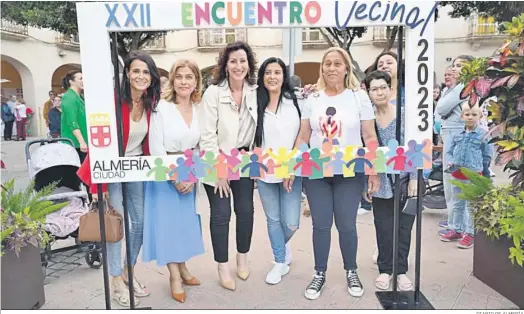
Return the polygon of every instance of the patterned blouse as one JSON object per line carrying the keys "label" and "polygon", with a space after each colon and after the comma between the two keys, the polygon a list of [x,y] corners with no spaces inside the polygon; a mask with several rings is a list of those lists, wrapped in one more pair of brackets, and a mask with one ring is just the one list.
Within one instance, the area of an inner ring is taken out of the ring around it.
{"label": "patterned blouse", "polygon": [[[390,181],[387,174],[383,173],[379,174],[380,180],[380,187],[377,193],[375,193],[371,196],[378,198],[389,199],[394,197],[393,191],[393,187],[391,186]],[[388,141],[392,139],[396,139],[396,117],[384,129],[377,125],[378,135],[380,137],[382,145],[383,146],[387,145]],[[400,145],[404,145],[404,136],[405,128],[403,122],[401,125],[401,130]],[[418,178],[417,177],[417,173],[407,173],[403,172],[399,175],[402,177],[409,176],[414,179]],[[404,106],[402,106],[401,111],[402,117],[404,117]],[[395,177],[394,175],[391,176],[394,182]]]}

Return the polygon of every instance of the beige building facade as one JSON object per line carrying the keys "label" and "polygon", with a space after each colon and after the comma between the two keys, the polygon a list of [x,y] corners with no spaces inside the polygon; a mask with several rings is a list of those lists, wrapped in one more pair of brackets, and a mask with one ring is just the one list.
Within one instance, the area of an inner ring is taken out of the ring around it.
{"label": "beige building facade", "polygon": [[[1,79],[9,81],[1,84],[2,94],[8,96],[15,94],[24,98],[28,106],[32,108],[36,114],[32,122],[33,135],[43,136],[47,132],[42,114],[42,108],[49,91],[61,92],[60,82],[65,73],[71,69],[80,67],[80,56],[77,36],[68,36],[49,30],[20,26],[2,19],[1,30]],[[271,56],[282,58],[287,64],[288,60],[282,50],[282,29],[242,29],[186,30],[169,32],[164,36],[148,44],[145,50],[151,53],[162,75],[166,75],[174,61],[180,58],[189,58],[195,60],[206,74],[215,65],[219,50],[229,42],[240,40],[245,41],[254,49],[259,63]],[[436,24],[435,43],[435,70],[438,83],[442,82],[444,70],[454,57],[461,54],[467,54],[475,56],[490,56],[503,42],[503,37],[498,31],[495,23],[489,19],[450,19],[445,8],[439,11],[440,17]],[[295,58],[295,72],[305,84],[315,82],[318,77],[319,63],[323,52],[328,46],[318,29],[302,29],[303,52]],[[362,38],[356,39],[351,48],[351,52],[363,71],[372,64],[375,57],[386,47],[385,28],[369,28]]]}

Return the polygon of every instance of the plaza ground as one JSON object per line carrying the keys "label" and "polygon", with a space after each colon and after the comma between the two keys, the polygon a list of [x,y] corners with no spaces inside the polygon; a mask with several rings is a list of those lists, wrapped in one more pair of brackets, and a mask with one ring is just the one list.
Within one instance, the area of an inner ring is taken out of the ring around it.
{"label": "plaza ground", "polygon": [[[150,306],[154,309],[382,309],[374,293],[374,281],[378,274],[377,266],[371,260],[376,244],[372,213],[359,216],[357,222],[359,241],[358,257],[359,275],[366,291],[362,298],[353,298],[348,293],[336,227],[332,231],[332,242],[327,274],[327,281],[320,298],[314,301],[306,300],[303,295],[305,288],[312,278],[313,268],[312,226],[310,217],[301,216],[301,225],[291,242],[293,261],[290,272],[279,285],[271,286],[265,283],[265,276],[272,266],[272,253],[267,233],[265,217],[257,192],[255,192],[255,224],[249,261],[252,274],[247,281],[237,280],[237,289],[234,293],[219,287],[216,265],[213,259],[209,227],[209,211],[208,202],[204,194],[199,195],[199,208],[201,215],[206,253],[189,261],[188,266],[192,273],[202,282],[202,286],[186,288],[187,300],[184,305],[171,300],[168,281],[169,275],[166,268],[157,268],[154,263],[139,263],[136,268],[136,276],[151,292],[151,296],[141,299],[141,306]],[[517,309],[517,306],[472,276],[473,250],[460,250],[453,244],[441,242],[438,237],[438,221],[443,218],[443,211],[427,209],[423,212],[421,270],[421,290],[436,309]],[[68,252],[54,258],[55,266],[46,279],[46,302],[43,309],[105,309],[102,269],[95,270],[88,267],[83,260],[83,253]],[[15,177],[17,189],[24,188],[29,181],[24,155],[24,142],[2,142],[2,159],[9,169],[2,171],[2,182]],[[233,213],[230,228],[230,268],[235,271],[235,217]],[[500,168],[494,167],[496,184],[508,183],[507,174],[503,174]],[[414,240],[413,236],[409,275],[414,280]],[[63,261],[77,261],[80,266],[64,266]],[[113,308],[120,308],[116,303],[112,302]]]}

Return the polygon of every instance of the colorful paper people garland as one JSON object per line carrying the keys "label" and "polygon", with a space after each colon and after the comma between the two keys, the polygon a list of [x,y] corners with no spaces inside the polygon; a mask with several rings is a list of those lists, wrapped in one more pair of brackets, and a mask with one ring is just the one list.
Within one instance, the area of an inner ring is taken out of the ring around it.
{"label": "colorful paper people garland", "polygon": [[155,158],[154,167],[148,172],[147,177],[153,177],[155,181],[166,181],[166,179],[179,182],[197,182],[201,180],[208,183],[213,183],[220,179],[237,180],[247,177],[257,179],[269,176],[280,179],[288,178],[292,175],[317,179],[339,175],[346,177],[354,177],[356,172],[371,175],[382,173],[395,174],[403,172],[416,172],[418,168],[431,165],[431,143],[428,139],[420,143],[409,140],[406,151],[396,140],[392,140],[387,143],[387,147],[379,148],[377,143],[369,143],[367,148],[352,146],[340,148],[328,141],[324,142],[321,149],[314,148],[310,150],[306,144],[297,149],[290,151],[284,148],[280,148],[275,151],[270,149],[265,152],[259,147],[249,153],[235,149],[228,153],[221,150],[217,156],[211,152],[203,152],[195,155],[192,150],[185,151],[184,156],[176,159],[176,165],[164,166],[161,158]]}

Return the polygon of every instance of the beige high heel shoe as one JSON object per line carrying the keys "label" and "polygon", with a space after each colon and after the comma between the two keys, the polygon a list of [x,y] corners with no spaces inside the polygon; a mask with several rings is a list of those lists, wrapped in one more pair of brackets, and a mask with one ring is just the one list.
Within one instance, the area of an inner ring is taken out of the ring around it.
{"label": "beige high heel shoe", "polygon": [[[241,253],[237,254],[237,275],[240,279],[245,280],[247,280],[250,274],[249,267],[248,269],[247,262],[247,255],[245,254],[239,254]],[[241,269],[241,267],[239,267],[239,261],[242,257],[246,259],[245,263],[246,265],[246,269]]]}
{"label": "beige high heel shoe", "polygon": [[[217,268],[218,273],[219,277],[219,282],[220,286],[227,290],[234,291],[236,290],[236,284],[234,280],[227,280],[227,281],[223,279],[220,270],[220,263]],[[229,269],[228,270],[229,272]]]}

